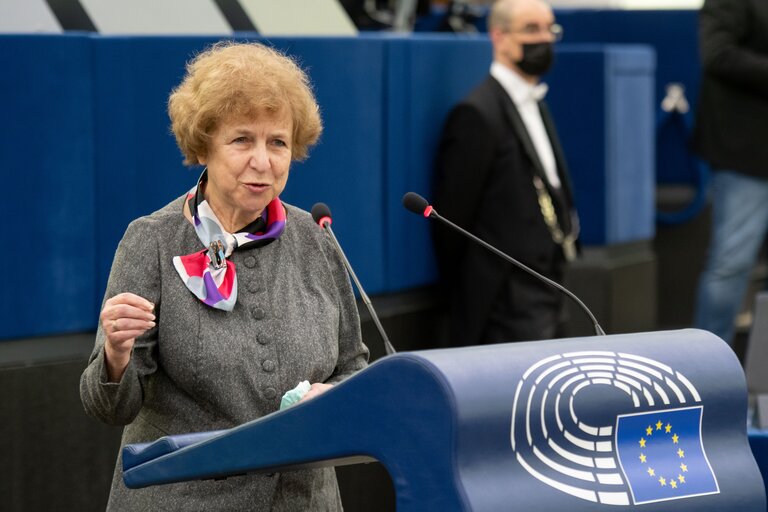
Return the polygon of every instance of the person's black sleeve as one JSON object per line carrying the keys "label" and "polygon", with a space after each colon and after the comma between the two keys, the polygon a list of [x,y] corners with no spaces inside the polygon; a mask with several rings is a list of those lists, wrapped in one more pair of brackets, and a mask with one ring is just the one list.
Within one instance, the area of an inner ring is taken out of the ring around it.
{"label": "person's black sleeve", "polygon": [[720,81],[749,91],[754,94],[768,98],[768,55],[759,53],[747,47],[744,43],[750,36],[749,31],[754,30],[768,31],[768,27],[755,27],[758,18],[753,16],[748,0],[706,0],[700,13],[699,35],[702,64],[705,72]]}
{"label": "person's black sleeve", "polygon": [[[439,148],[436,163],[434,189],[435,193],[433,203],[439,214],[470,231],[480,202],[494,155],[495,142],[492,128],[476,107],[462,103],[451,112],[446,122]],[[461,260],[466,243],[463,238],[436,223],[433,229],[435,241],[442,274],[450,270],[446,268]]]}

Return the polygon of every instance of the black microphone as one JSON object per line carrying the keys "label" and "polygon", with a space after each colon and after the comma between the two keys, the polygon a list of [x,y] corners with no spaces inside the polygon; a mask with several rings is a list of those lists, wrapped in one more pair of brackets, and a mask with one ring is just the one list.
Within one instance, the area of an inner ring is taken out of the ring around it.
{"label": "black microphone", "polygon": [[362,299],[365,304],[384,343],[385,350],[388,355],[392,354],[396,352],[389,340],[369,299],[343,251],[331,227],[332,221],[331,213],[329,208],[326,204],[319,202],[314,205],[311,210],[311,214],[315,222],[329,233],[331,239],[347,270],[355,284],[359,292]]}
{"label": "black microphone", "polygon": [[467,231],[445,218],[439,215],[435,209],[431,206],[425,198],[414,192],[407,192],[402,199],[403,206],[410,211],[428,218],[433,218],[438,220],[464,235],[505,260],[562,292],[576,303],[586,314],[593,324],[596,335],[605,335],[605,333],[592,313],[583,302],[570,291],[561,285],[537,272]]}

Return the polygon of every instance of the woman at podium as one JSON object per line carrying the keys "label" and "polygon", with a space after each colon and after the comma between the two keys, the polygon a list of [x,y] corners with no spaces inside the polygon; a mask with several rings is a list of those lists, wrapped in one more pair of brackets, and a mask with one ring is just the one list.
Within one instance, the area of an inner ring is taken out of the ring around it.
{"label": "woman at podium", "polygon": [[[196,185],[164,208],[130,223],[117,249],[110,274],[93,351],[80,383],[81,399],[88,414],[112,425],[126,425],[121,444],[148,442],[166,435],[230,428],[278,410],[282,394],[306,380],[313,384],[304,399],[317,395],[367,365],[368,351],[362,342],[356,304],[346,272],[333,247],[309,214],[278,199],[286,186],[291,162],[304,159],[322,131],[319,109],[304,72],[292,60],[262,45],[225,43],[215,45],[190,61],[183,82],[170,94],[168,109],[173,131],[187,165],[205,166]],[[342,510],[334,470],[330,468],[265,475],[247,475],[220,481],[188,482],[130,491],[123,483],[121,459],[117,461],[109,502],[109,510]]]}

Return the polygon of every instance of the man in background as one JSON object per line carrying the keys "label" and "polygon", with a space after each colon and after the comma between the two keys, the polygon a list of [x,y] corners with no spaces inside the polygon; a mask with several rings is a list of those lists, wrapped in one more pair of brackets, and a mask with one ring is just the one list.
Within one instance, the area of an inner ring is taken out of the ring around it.
{"label": "man in background", "polygon": [[[562,34],[550,7],[541,0],[499,0],[492,5],[488,23],[494,58],[489,76],[452,110],[446,122],[439,147],[435,173],[435,207],[444,216],[540,273],[556,281],[561,281],[566,263],[575,257],[578,228],[565,161],[550,114],[543,100],[547,86],[538,82],[552,65],[554,44]],[[442,282],[450,302],[450,344],[454,346],[552,338],[561,335],[565,317],[563,294],[460,236],[436,224],[434,238]]]}
{"label": "man in background", "polygon": [[768,0],[706,0],[700,13],[700,46],[703,68],[703,77],[694,136],[694,147],[710,164],[713,170],[712,187],[713,210],[711,236],[706,267],[700,278],[697,297],[695,326],[713,332],[731,344],[734,333],[734,320],[742,304],[751,273],[768,227]]}

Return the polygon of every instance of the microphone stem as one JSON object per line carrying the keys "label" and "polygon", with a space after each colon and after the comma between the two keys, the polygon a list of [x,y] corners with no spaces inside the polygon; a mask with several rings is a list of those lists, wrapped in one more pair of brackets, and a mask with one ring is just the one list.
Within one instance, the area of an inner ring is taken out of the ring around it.
{"label": "microphone stem", "polygon": [[605,333],[592,313],[580,299],[567,289],[554,281],[546,277],[514,259],[476,236],[450,221],[441,216],[433,209],[428,215],[461,232],[488,250],[519,268],[536,277],[565,294],[570,298],[586,313],[593,324],[596,335],[605,335]]}
{"label": "microphone stem", "polygon": [[331,235],[331,239],[338,253],[342,259],[346,268],[357,288],[360,294],[362,300],[366,306],[373,321],[384,343],[386,354],[390,355],[396,352],[384,330],[375,311],[369,298],[365,292],[352,267],[345,255],[331,227],[329,222],[324,222],[323,226]]}

